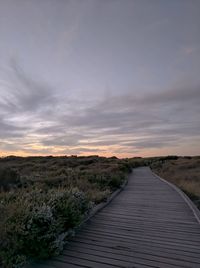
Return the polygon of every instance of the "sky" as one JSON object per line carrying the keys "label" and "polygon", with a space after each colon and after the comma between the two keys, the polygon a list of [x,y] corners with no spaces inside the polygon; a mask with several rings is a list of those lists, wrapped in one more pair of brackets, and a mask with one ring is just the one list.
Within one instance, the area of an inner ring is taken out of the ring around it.
{"label": "sky", "polygon": [[172,155],[200,155],[200,0],[48,0],[0,0],[0,156],[13,155],[96,155],[124,157]]}

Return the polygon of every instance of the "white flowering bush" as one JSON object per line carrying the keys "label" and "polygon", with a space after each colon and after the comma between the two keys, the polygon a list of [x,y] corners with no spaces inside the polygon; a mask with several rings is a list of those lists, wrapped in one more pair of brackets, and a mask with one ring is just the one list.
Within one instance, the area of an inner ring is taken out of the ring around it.
{"label": "white flowering bush", "polygon": [[28,259],[44,259],[59,253],[63,248],[64,244],[73,233],[75,228],[82,220],[91,207],[101,202],[104,202],[115,189],[121,186],[132,166],[127,159],[125,160],[114,157],[109,158],[94,156],[84,157],[68,156],[56,157],[48,156],[50,157],[10,157],[0,158],[0,266],[8,267],[17,267],[22,266]]}
{"label": "white flowering bush", "polygon": [[[30,192],[20,195],[12,194],[5,201],[1,201],[0,211],[4,218],[1,222],[0,231],[0,251],[1,261],[5,267],[17,267],[22,265],[27,259],[34,258],[48,258],[48,257],[59,253],[63,248],[66,238],[72,234],[72,229],[80,223],[89,207],[89,202],[83,193],[76,189],[67,190],[63,189],[53,189],[46,193],[36,189]],[[10,212],[8,214],[4,213],[8,211]]]}

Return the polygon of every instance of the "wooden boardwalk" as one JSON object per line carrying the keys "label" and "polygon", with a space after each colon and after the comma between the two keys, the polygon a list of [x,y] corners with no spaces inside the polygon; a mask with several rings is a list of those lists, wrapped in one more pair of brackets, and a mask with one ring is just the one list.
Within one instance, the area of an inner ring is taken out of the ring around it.
{"label": "wooden boardwalk", "polygon": [[182,267],[200,268],[200,226],[191,209],[178,192],[169,185],[158,178],[147,168],[143,167],[134,170],[125,189],[106,207],[92,218],[68,245],[63,254],[43,264],[38,264],[37,267],[45,268],[46,267],[70,268],[91,267],[97,268],[132,267],[144,268],[147,267],[158,267],[162,268],[175,267]]}

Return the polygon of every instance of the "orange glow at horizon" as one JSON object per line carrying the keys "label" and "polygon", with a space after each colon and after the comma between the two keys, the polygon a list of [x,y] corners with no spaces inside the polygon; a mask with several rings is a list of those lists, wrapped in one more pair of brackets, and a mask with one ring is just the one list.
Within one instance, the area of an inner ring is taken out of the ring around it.
{"label": "orange glow at horizon", "polygon": [[[85,156],[96,155],[106,157],[110,157],[115,156],[119,158],[143,157],[149,157],[169,155],[178,155],[182,156],[187,155],[187,147],[184,151],[182,148],[172,148],[152,149],[154,148],[147,149],[143,149],[137,152],[120,152],[120,147],[110,147],[102,146],[98,148],[87,147],[85,151],[83,152],[78,153],[78,149],[76,154],[72,152],[77,148],[68,148],[64,153],[62,147],[55,147],[55,146],[50,148],[36,145],[32,145],[31,149],[36,152],[32,152],[28,150],[24,151],[23,149],[15,151],[1,151],[0,153],[0,157],[4,157],[12,155],[24,157],[33,156],[47,156],[51,155],[56,157],[57,156],[65,156],[65,155],[69,156],[74,155],[81,156]],[[194,147],[191,152],[193,152],[189,155],[200,155],[200,152],[196,149],[198,148]],[[41,151],[45,149],[49,149],[49,151],[45,153]],[[116,152],[119,151],[119,153]]]}

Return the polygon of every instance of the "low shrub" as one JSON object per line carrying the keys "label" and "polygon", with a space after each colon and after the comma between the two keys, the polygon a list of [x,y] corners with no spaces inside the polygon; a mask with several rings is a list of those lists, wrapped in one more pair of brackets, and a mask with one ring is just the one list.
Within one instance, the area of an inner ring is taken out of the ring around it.
{"label": "low shrub", "polygon": [[160,159],[152,161],[151,167],[155,173],[167,180],[173,183],[186,193],[196,205],[200,208],[200,164],[198,158],[199,157],[179,157],[178,159],[174,157],[164,161],[160,161]]}
{"label": "low shrub", "polygon": [[18,267],[22,265],[29,259],[44,259],[59,253],[62,249],[65,242],[72,233],[74,229],[83,219],[85,215],[93,205],[105,201],[112,192],[117,188],[121,186],[127,175],[131,170],[132,165],[127,159],[121,160],[114,157],[108,158],[95,156],[85,157],[64,157],[16,157],[0,158],[0,186],[2,190],[0,193],[0,263],[5,267]]}
{"label": "low shrub", "polygon": [[66,190],[62,189],[57,190],[53,190],[47,193],[39,191],[38,189],[28,193],[20,193],[23,195],[13,197],[1,202],[1,211],[4,215],[4,219],[1,223],[0,228],[1,237],[0,248],[1,261],[5,267],[21,266],[28,258],[47,258],[58,253],[63,249],[64,241],[71,232],[71,229],[79,224],[88,210],[89,206],[89,202],[83,193],[82,193],[77,189]]}
{"label": "low shrub", "polygon": [[0,189],[6,191],[10,190],[12,187],[16,187],[20,185],[20,177],[18,173],[14,170],[9,168],[1,168],[0,171]]}

